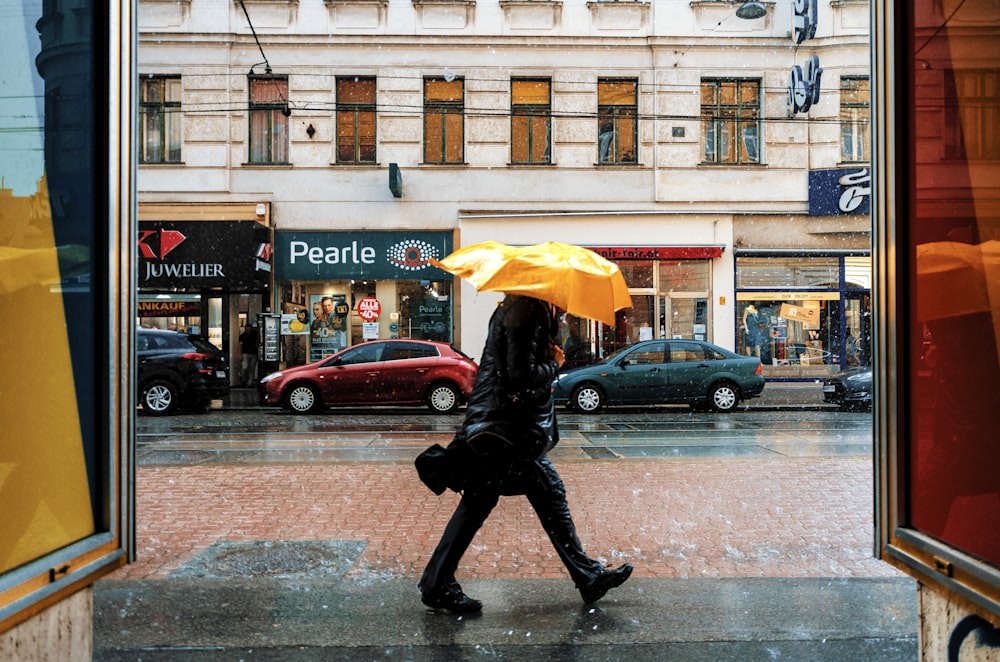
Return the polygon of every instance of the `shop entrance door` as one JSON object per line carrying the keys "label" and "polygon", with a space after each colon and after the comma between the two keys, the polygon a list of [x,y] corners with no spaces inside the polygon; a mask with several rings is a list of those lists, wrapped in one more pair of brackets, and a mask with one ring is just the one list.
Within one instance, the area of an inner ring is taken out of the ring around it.
{"label": "shop entrance door", "polygon": [[869,292],[850,292],[845,296],[844,329],[843,365],[845,369],[861,365],[871,365],[871,345],[872,337],[870,306],[871,299]]}

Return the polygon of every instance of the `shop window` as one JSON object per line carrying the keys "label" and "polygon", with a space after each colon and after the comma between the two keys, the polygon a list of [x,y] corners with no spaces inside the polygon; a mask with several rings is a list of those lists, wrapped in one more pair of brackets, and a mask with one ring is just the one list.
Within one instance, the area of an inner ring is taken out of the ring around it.
{"label": "shop window", "polygon": [[551,82],[547,79],[511,80],[511,162],[515,164],[547,164],[551,162],[550,154],[551,136],[551,99],[550,94]]}
{"label": "shop window", "polygon": [[345,164],[374,164],[376,160],[376,78],[351,78],[338,78],[336,82],[337,162]]}
{"label": "shop window", "polygon": [[946,80],[944,87],[945,100],[944,107],[944,146],[946,159],[1000,160],[1000,69],[976,70],[963,70],[947,69],[944,73]]}
{"label": "shop window", "polygon": [[701,83],[701,113],[704,138],[704,159],[706,163],[727,164],[740,164],[759,163],[760,109],[760,81],[748,79],[703,79]]}
{"label": "shop window", "polygon": [[710,288],[710,262],[706,260],[682,260],[680,261],[663,261],[659,263],[659,292],[707,292]]}
{"label": "shop window", "polygon": [[[133,553],[134,530],[134,456],[130,453],[136,404],[129,371],[136,338],[132,283],[136,235],[134,169],[141,150],[124,152],[121,145],[136,129],[132,115],[135,101],[160,99],[170,86],[134,88],[131,78],[116,75],[134,70],[132,27],[120,11],[106,12],[107,4],[83,0],[68,2],[5,2],[0,30],[5,67],[0,116],[0,176],[0,307],[9,321],[0,328],[3,368],[0,372],[0,591],[0,655],[5,659],[68,659],[81,656],[90,634],[89,595],[67,606],[57,604],[124,564]],[[39,619],[22,632],[11,628],[39,614]],[[45,320],[26,326],[13,320]],[[31,140],[17,140],[30,127]]]}
{"label": "shop window", "polygon": [[740,288],[837,287],[839,282],[839,259],[834,257],[826,258],[776,257],[737,257],[737,287]]}
{"label": "shop window", "polygon": [[598,80],[598,151],[599,163],[608,164],[637,163],[638,139],[637,133],[638,101],[637,95],[638,82],[634,80]]}
{"label": "shop window", "polygon": [[289,143],[288,128],[289,123],[288,90],[288,78],[278,77],[249,77],[250,97],[249,115],[250,121],[249,152],[249,163],[254,164],[287,164]]}
{"label": "shop window", "polygon": [[653,262],[649,261],[631,260],[624,260],[617,263],[629,288],[650,288],[654,287],[653,272]]}
{"label": "shop window", "polygon": [[846,162],[868,161],[870,141],[870,86],[868,77],[841,77],[840,93],[841,159]]}
{"label": "shop window", "polygon": [[142,163],[181,163],[181,146],[182,142],[181,121],[181,77],[150,76],[140,79],[140,99],[139,103],[140,159]]}
{"label": "shop window", "polygon": [[437,78],[429,78],[424,80],[424,162],[432,164],[460,164],[464,162],[464,81],[460,79],[448,80]]}

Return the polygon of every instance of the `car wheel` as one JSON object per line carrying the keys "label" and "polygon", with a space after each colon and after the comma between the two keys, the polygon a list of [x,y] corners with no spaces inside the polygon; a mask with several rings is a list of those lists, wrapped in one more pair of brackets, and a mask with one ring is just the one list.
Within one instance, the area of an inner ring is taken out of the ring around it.
{"label": "car wheel", "polygon": [[446,414],[454,412],[459,407],[460,397],[458,390],[453,386],[449,384],[435,384],[430,390],[427,397],[427,403],[430,409],[437,413]]}
{"label": "car wheel", "polygon": [[723,382],[713,386],[709,392],[709,401],[713,409],[719,412],[730,412],[734,410],[739,403],[739,394],[735,386],[727,382]]}
{"label": "car wheel", "polygon": [[160,416],[171,414],[178,408],[179,393],[177,387],[171,382],[165,379],[155,379],[144,386],[141,399],[144,411],[151,415]]}
{"label": "car wheel", "polygon": [[587,384],[583,384],[575,388],[571,397],[571,401],[574,409],[579,412],[590,414],[598,413],[604,407],[604,396],[600,389],[595,386]]}
{"label": "car wheel", "polygon": [[305,383],[293,385],[287,392],[285,398],[286,407],[294,413],[303,414],[312,413],[320,408],[320,399],[318,391],[311,385]]}

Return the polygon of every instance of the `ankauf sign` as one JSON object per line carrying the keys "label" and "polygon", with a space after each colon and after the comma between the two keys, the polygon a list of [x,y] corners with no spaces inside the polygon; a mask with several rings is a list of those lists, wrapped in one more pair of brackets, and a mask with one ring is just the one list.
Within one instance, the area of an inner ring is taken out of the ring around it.
{"label": "ankauf sign", "polygon": [[281,280],[320,280],[360,278],[437,280],[450,279],[451,275],[430,265],[430,258],[440,259],[452,252],[452,232],[275,232],[275,245],[274,260],[277,278]]}

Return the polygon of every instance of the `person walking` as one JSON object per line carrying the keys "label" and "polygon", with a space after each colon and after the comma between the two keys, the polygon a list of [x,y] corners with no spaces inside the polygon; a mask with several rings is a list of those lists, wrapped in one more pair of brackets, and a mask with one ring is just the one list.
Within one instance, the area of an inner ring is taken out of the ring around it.
{"label": "person walking", "polygon": [[425,569],[418,586],[423,604],[433,609],[462,613],[480,612],[483,603],[466,595],[454,576],[458,565],[472,540],[502,496],[526,495],[585,603],[596,602],[610,590],[626,582],[634,568],[628,563],[612,571],[585,554],[568,507],[564,484],[547,455],[559,439],[550,385],[565,358],[556,341],[559,322],[552,305],[528,296],[508,294],[490,319],[487,339],[463,423],[448,449],[460,450],[465,460],[459,468],[462,497]]}
{"label": "person walking", "polygon": [[256,372],[258,357],[258,349],[259,337],[256,320],[252,319],[249,323],[245,325],[243,331],[238,338],[238,345],[240,350],[241,364],[241,386],[252,386],[256,378]]}

